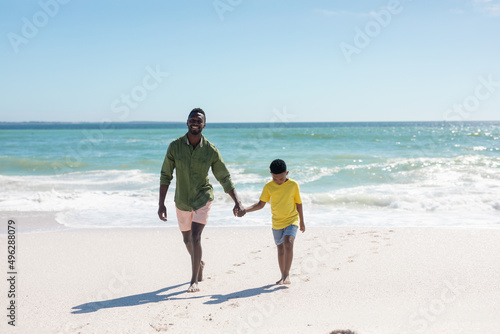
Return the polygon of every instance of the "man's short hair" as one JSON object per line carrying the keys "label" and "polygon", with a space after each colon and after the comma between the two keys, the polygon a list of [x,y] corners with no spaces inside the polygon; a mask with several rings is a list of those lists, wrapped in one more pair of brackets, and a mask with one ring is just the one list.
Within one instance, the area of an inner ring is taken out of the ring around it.
{"label": "man's short hair", "polygon": [[195,108],[189,113],[188,118],[189,119],[192,114],[195,113],[201,113],[204,117],[206,123],[206,116],[204,111],[200,108]]}
{"label": "man's short hair", "polygon": [[270,165],[270,170],[272,174],[280,174],[287,171],[287,167],[285,161],[284,161],[280,159],[274,159]]}

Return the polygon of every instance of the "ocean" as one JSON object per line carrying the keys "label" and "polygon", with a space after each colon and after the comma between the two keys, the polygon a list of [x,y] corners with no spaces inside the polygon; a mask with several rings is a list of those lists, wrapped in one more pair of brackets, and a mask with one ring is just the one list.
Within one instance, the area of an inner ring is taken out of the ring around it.
{"label": "ocean", "polygon": [[[264,184],[270,179],[269,164],[275,157],[287,161],[289,177],[300,183],[306,226],[449,227],[500,228],[500,122],[404,122],[370,123],[208,123],[203,133],[207,139],[217,146],[231,173],[236,190],[245,206],[257,202]],[[0,211],[52,212],[61,225],[77,228],[150,227],[177,226],[173,201],[175,182],[171,185],[167,198],[168,222],[161,222],[157,215],[160,170],[169,142],[185,134],[187,127],[182,123],[0,123]],[[269,205],[260,211],[236,219],[232,214],[232,201],[210,173],[215,195],[209,226],[271,226],[271,215]]]}

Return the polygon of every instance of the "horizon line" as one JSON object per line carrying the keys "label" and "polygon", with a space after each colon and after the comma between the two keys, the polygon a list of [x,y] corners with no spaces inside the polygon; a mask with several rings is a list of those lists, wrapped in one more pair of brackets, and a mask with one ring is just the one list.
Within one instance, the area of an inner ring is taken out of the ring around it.
{"label": "horizon line", "polygon": [[[274,124],[278,125],[291,124],[316,123],[320,124],[329,123],[434,123],[438,122],[447,123],[481,122],[500,122],[500,120],[424,120],[402,121],[394,120],[396,121],[322,121],[293,121],[281,122],[261,121],[243,122],[239,121],[223,122],[210,122],[206,124]],[[171,124],[184,124],[184,121],[0,121],[0,124],[73,124],[102,124],[106,123],[121,124],[146,124],[150,123]]]}

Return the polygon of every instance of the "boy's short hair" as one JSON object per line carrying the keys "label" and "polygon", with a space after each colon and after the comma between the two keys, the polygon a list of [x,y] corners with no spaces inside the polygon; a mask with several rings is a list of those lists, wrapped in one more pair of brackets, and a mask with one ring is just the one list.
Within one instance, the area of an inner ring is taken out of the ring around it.
{"label": "boy's short hair", "polygon": [[206,123],[206,116],[204,111],[200,108],[195,108],[189,113],[188,118],[188,120],[190,116],[194,113],[201,113],[204,117]]}
{"label": "boy's short hair", "polygon": [[287,167],[285,161],[284,161],[280,159],[274,159],[270,165],[270,170],[272,174],[279,174],[283,173],[287,171]]}

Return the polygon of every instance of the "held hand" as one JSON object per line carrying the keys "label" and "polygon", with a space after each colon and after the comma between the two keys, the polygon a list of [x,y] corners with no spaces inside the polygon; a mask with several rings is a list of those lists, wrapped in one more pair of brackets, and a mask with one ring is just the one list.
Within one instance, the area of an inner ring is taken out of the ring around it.
{"label": "held hand", "polygon": [[234,207],[233,210],[233,212],[234,216],[241,217],[243,216],[240,216],[240,212],[244,211],[244,209],[241,203],[239,202],[237,202]]}
{"label": "held hand", "polygon": [[243,217],[246,213],[246,209],[245,209],[238,211],[238,212],[237,216],[239,217]]}
{"label": "held hand", "polygon": [[160,205],[158,210],[158,214],[159,218],[163,221],[167,221],[167,211],[165,205]]}

